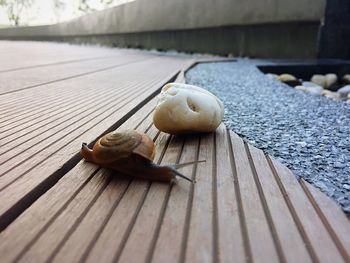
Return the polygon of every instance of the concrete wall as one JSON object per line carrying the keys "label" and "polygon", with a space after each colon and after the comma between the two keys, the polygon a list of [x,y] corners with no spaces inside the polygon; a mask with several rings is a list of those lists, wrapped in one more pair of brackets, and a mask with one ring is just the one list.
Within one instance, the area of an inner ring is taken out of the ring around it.
{"label": "concrete wall", "polygon": [[[254,28],[261,29],[261,25],[267,25],[267,29],[276,25],[286,24],[285,31],[282,27],[277,33],[275,29],[271,31],[265,30],[266,35],[262,35],[257,32],[260,36],[253,41],[265,41],[269,37],[276,39],[272,34],[281,34],[281,40],[276,42],[283,45],[284,41],[291,38],[282,35],[291,34],[287,30],[291,24],[298,25],[313,23],[316,31],[311,34],[313,37],[312,41],[317,41],[317,29],[325,13],[325,0],[136,0],[126,4],[91,14],[79,18],[69,22],[46,26],[0,29],[0,39],[44,39],[49,40],[55,38],[56,40],[75,41],[82,39],[87,42],[100,36],[114,36],[119,38],[119,42],[106,41],[113,45],[122,46],[134,46],[141,41],[141,46],[148,47],[167,49],[169,45],[163,44],[164,40],[154,38],[151,45],[142,44],[142,38],[135,41],[127,42],[131,34],[139,33],[146,34],[149,43],[150,37],[155,35],[154,32],[189,32],[193,30],[232,28],[240,28],[236,33],[246,33],[244,27],[253,35]],[[228,48],[217,53],[242,53],[242,50]],[[313,50],[292,55],[290,57],[299,57],[306,53],[314,55]],[[300,30],[301,34],[310,34],[310,30],[304,30],[301,25]],[[279,58],[282,54],[274,54],[266,51],[266,55],[271,55]],[[210,36],[198,40],[212,42]],[[219,41],[230,41],[223,34]],[[182,39],[178,46],[184,46],[186,40]],[[205,50],[209,52],[213,49],[210,44]],[[310,41],[310,36],[305,35],[306,41]],[[253,56],[265,56],[259,52]],[[171,34],[176,43],[176,34]],[[252,55],[244,51],[244,55]],[[302,41],[302,38],[297,40]]]}

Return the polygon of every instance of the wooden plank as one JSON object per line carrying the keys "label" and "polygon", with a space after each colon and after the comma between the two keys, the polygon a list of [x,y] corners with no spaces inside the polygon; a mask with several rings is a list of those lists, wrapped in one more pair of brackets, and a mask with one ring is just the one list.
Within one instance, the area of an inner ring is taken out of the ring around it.
{"label": "wooden plank", "polygon": [[[183,63],[183,59],[178,59],[162,57],[155,60],[150,64],[146,62],[140,63],[134,67],[142,65],[147,68],[151,67],[155,67],[160,63],[164,63],[163,67],[158,67],[158,70],[148,71],[133,77],[141,83],[147,78],[154,79],[157,75],[162,76],[163,80],[156,85],[144,87],[144,91],[140,97],[138,94],[133,94],[133,100],[122,108],[112,109],[100,116],[89,126],[83,126],[86,128],[78,128],[74,134],[67,134],[64,140],[56,150],[50,147],[45,149],[38,154],[34,152],[35,156],[25,161],[28,165],[24,171],[19,168],[15,167],[5,176],[1,177],[0,184],[5,187],[0,196],[6,196],[6,201],[1,204],[0,209],[0,221],[5,220],[7,213],[13,213],[11,209],[15,209],[21,199],[31,194],[39,184],[45,184],[57,175],[53,174],[58,164],[58,167],[75,155],[76,151],[80,147],[80,143],[88,138],[100,133],[120,119],[122,119],[139,104],[143,102],[147,94],[152,94],[164,84],[165,80],[169,80],[174,75],[176,71]],[[108,81],[113,85],[114,80],[109,77]],[[98,83],[98,79],[90,77],[96,83]],[[105,73],[101,73],[100,77],[105,75]],[[129,70],[130,75],[134,72]],[[90,80],[83,78],[88,82]],[[169,75],[172,70],[174,72]]]}
{"label": "wooden plank", "polygon": [[22,124],[18,123],[12,126],[10,130],[2,132],[0,142],[3,147],[4,147],[14,141],[20,142],[24,142],[27,138],[31,138],[33,137],[32,133],[38,134],[41,132],[47,131],[62,124],[79,115],[82,115],[87,108],[96,107],[96,103],[100,101],[106,94],[106,96],[113,95],[114,91],[107,91],[98,95],[91,94],[91,96],[85,94],[85,98],[80,101],[78,100],[66,106],[61,104],[61,108],[53,112],[50,110],[43,112],[38,116],[30,121],[24,120]]}
{"label": "wooden plank", "polygon": [[[128,77],[128,71],[132,67],[136,75],[143,71],[139,66],[125,65],[122,67],[111,71],[103,72],[90,76],[85,76],[85,78],[80,78],[67,81],[61,84],[56,83],[46,86],[46,92],[39,90],[32,91],[31,93],[35,94],[36,101],[32,102],[33,107],[21,109],[17,112],[10,112],[7,117],[2,117],[1,125],[2,131],[7,130],[9,127],[12,128],[11,124],[17,125],[21,124],[22,125],[29,123],[30,121],[39,117],[45,112],[45,116],[51,114],[57,114],[57,109],[59,109],[65,105],[72,105],[72,102],[78,102],[80,101],[84,102],[84,99],[90,95],[97,96],[110,91],[117,91],[118,86],[134,82],[137,79]],[[21,96],[25,97],[29,94],[27,91],[23,91],[19,94],[13,94],[12,97]],[[101,84],[97,81],[104,81],[104,85],[100,88]],[[39,102],[43,100],[48,102],[36,104],[35,102]],[[118,76],[118,85],[116,88],[116,78]],[[54,100],[50,101],[52,96],[56,96]],[[109,78],[109,80],[103,80],[104,77]],[[91,81],[91,83],[84,81],[86,80]],[[139,64],[144,66],[144,62]],[[115,76],[112,79],[111,76]],[[66,92],[68,89],[69,93]]]}
{"label": "wooden plank", "polygon": [[218,257],[221,262],[230,262],[234,258],[237,263],[242,262],[246,262],[246,257],[240,219],[241,215],[238,206],[237,196],[233,174],[233,169],[231,166],[229,140],[225,125],[221,124],[216,132],[216,158],[217,162],[216,167],[217,179],[217,183],[218,215]]}
{"label": "wooden plank", "polygon": [[182,256],[185,261],[192,262],[213,262],[217,261],[217,245],[213,242],[215,241],[214,236],[217,235],[217,225],[213,222],[216,211],[214,211],[212,182],[213,178],[212,172],[213,166],[213,154],[217,154],[213,152],[213,134],[201,136],[198,160],[206,160],[205,164],[198,165],[196,173],[196,183],[193,190],[192,196],[188,204],[187,225],[185,228],[183,249]]}
{"label": "wooden plank", "polygon": [[91,60],[73,63],[55,65],[36,68],[31,68],[23,70],[19,73],[18,71],[5,72],[1,74],[0,83],[0,95],[17,91],[24,90],[36,87],[41,87],[45,89],[45,84],[64,81],[65,80],[82,76],[118,67],[119,66],[133,63],[154,57],[154,55],[139,52],[139,54],[132,54],[128,53],[107,57],[103,59]]}
{"label": "wooden plank", "polygon": [[350,224],[349,219],[344,213],[340,207],[336,204],[334,200],[330,198],[314,187],[305,181],[301,180],[301,185],[303,189],[307,195],[310,201],[313,205],[318,215],[335,243],[345,262],[350,262]]}
{"label": "wooden plank", "polygon": [[323,262],[345,262],[343,259],[336,246],[314,209],[312,205],[303,191],[299,183],[293,175],[290,170],[275,160],[272,159],[271,164],[273,164],[273,168],[278,175],[277,180],[279,180],[279,186],[290,202],[290,208],[294,215],[294,219],[299,225],[299,231],[303,233],[303,238],[311,254],[314,261]]}
{"label": "wooden plank", "polygon": [[248,245],[247,252],[248,260],[252,260],[255,262],[278,262],[279,260],[275,245],[264,213],[264,209],[262,205],[258,190],[254,180],[252,169],[249,162],[242,139],[232,132],[230,132],[235,166],[235,175],[240,191],[241,204],[244,214],[243,218],[245,223],[243,225],[247,228],[242,232],[248,236],[244,237],[247,241],[244,245]]}
{"label": "wooden plank", "polygon": [[311,258],[305,246],[301,236],[284,200],[283,196],[276,182],[273,174],[263,152],[252,146],[248,146],[249,154],[253,163],[256,174],[256,178],[259,182],[267,207],[270,229],[270,230],[274,236],[275,244],[279,251],[280,255],[281,261],[286,262],[311,262]]}
{"label": "wooden plank", "polygon": [[[54,112],[62,104],[68,105],[72,102],[77,101],[78,97],[84,94],[82,98],[90,94],[96,93],[95,88],[92,86],[87,85],[83,93],[80,87],[72,87],[68,90],[66,85],[65,84],[61,85],[57,85],[54,91],[50,90],[53,85],[48,85],[46,93],[35,92],[33,96],[36,97],[23,105],[21,100],[8,110],[4,110],[1,116],[1,128],[8,126],[13,123],[20,123],[28,119],[30,120],[34,118],[40,117],[40,113],[47,110],[50,110],[50,112]],[[24,98],[28,96],[28,94],[22,94],[25,92],[21,92],[21,94],[11,95],[13,97],[19,96]],[[43,98],[39,101],[38,98]],[[4,95],[8,97],[8,95]]]}
{"label": "wooden plank", "polygon": [[[17,134],[13,134],[13,138],[15,136],[22,135],[18,133],[16,129],[13,129],[16,127],[10,127],[11,129],[7,132],[9,133],[3,133],[2,136],[5,137],[6,135],[6,139],[3,140],[5,141],[2,141],[3,144],[9,142],[7,141],[12,139],[7,136],[13,132],[17,132],[15,133]],[[121,97],[122,94],[118,93],[121,92],[117,89],[111,89],[111,88],[109,89],[115,93],[114,96],[117,97]],[[122,80],[119,80],[120,85],[122,86],[124,85],[124,89],[129,89],[131,88],[129,84],[129,87],[126,86],[125,85]],[[23,126],[17,127],[20,129],[26,129],[25,132],[27,132],[28,125]],[[108,98],[109,99],[108,93],[103,90],[100,91],[102,95],[105,93],[107,99]],[[53,118],[56,120],[58,120],[54,118],[57,118],[57,112],[54,112],[52,117]],[[46,119],[47,118],[46,113],[48,112],[41,112],[42,115],[46,117],[43,119]],[[89,109],[91,105],[86,105],[86,109],[84,110],[89,110]],[[27,147],[28,146],[21,145],[22,149],[26,149]],[[85,94],[83,95],[81,95],[80,98],[84,98]],[[78,103],[79,101],[79,97],[75,99],[77,99]],[[115,74],[116,78],[117,77],[119,76]],[[104,103],[104,101],[101,101],[101,103]],[[133,82],[135,83],[137,80]],[[98,96],[95,97],[98,98]],[[51,115],[49,114],[48,114],[49,116]],[[126,81],[129,82],[131,81]]]}
{"label": "wooden plank", "polygon": [[71,63],[80,60],[86,60],[99,58],[117,54],[121,52],[125,52],[126,50],[99,47],[97,46],[84,46],[72,45],[61,43],[38,42],[22,41],[0,41],[0,72],[25,69],[29,67],[36,67],[52,65],[52,64]]}
{"label": "wooden plank", "polygon": [[[16,137],[21,136],[23,131],[28,132],[32,128],[37,126],[41,127],[51,122],[57,123],[60,119],[68,116],[69,114],[75,116],[80,111],[87,108],[87,106],[94,105],[96,101],[101,101],[101,97],[106,97],[114,95],[122,89],[111,90],[105,89],[101,89],[99,94],[97,95],[95,89],[85,93],[80,100],[78,94],[71,99],[63,98],[64,102],[52,107],[48,106],[47,108],[43,107],[37,110],[38,111],[33,111],[27,114],[21,114],[18,118],[14,118],[9,122],[1,126],[1,141],[5,138],[7,143],[11,138],[10,137],[16,135]],[[123,83],[121,83],[124,88],[127,86]]]}

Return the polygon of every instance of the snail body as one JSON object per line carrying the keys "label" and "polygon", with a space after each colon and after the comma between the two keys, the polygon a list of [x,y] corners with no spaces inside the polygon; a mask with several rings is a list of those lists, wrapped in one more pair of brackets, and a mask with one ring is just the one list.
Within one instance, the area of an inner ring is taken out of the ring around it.
{"label": "snail body", "polygon": [[187,180],[193,181],[180,173],[175,169],[186,165],[195,163],[197,162],[186,163],[186,164],[162,166],[158,165],[153,162],[155,155],[155,147],[154,143],[148,135],[140,133],[134,130],[130,130],[122,132],[111,132],[100,138],[91,149],[83,142],[81,153],[85,160],[133,177],[158,181],[169,182],[173,180],[175,176],[179,176]]}

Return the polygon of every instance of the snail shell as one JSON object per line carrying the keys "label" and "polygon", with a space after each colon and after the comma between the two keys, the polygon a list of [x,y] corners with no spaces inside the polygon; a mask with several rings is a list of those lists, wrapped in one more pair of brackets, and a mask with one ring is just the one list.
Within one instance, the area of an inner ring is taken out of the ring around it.
{"label": "snail shell", "polygon": [[117,161],[121,159],[128,158],[134,154],[149,160],[153,161],[155,154],[155,147],[153,141],[145,134],[141,134],[133,130],[129,130],[124,132],[115,132],[109,133],[104,136],[97,141],[93,147],[93,156],[94,162],[99,164],[110,163]]}
{"label": "snail shell", "polygon": [[[190,179],[177,172],[175,169],[188,164],[176,165],[160,166],[153,163],[153,161],[155,154],[155,147],[154,143],[148,135],[140,133],[134,130],[128,130],[123,132],[115,132],[109,133],[99,139],[94,145],[92,149],[89,149],[87,145],[83,142],[81,153],[84,159],[110,169],[138,178],[169,182],[177,176],[179,176],[191,181]],[[188,163],[189,164],[193,164],[194,162]]]}

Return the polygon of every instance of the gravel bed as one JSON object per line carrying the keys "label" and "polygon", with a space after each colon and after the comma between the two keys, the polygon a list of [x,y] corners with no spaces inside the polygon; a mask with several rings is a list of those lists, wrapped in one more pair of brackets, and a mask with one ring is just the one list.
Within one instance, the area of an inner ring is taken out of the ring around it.
{"label": "gravel bed", "polygon": [[294,89],[276,80],[270,79],[257,69],[254,63],[248,60],[240,60],[236,62],[210,63],[199,64],[186,73],[187,83],[197,85],[206,88],[220,98],[225,103],[225,114],[224,121],[227,126],[238,134],[246,141],[279,160],[292,170],[296,176],[302,177],[309,182],[337,201],[342,207],[345,212],[350,213],[350,105],[343,102],[334,101],[325,97],[312,95]]}

